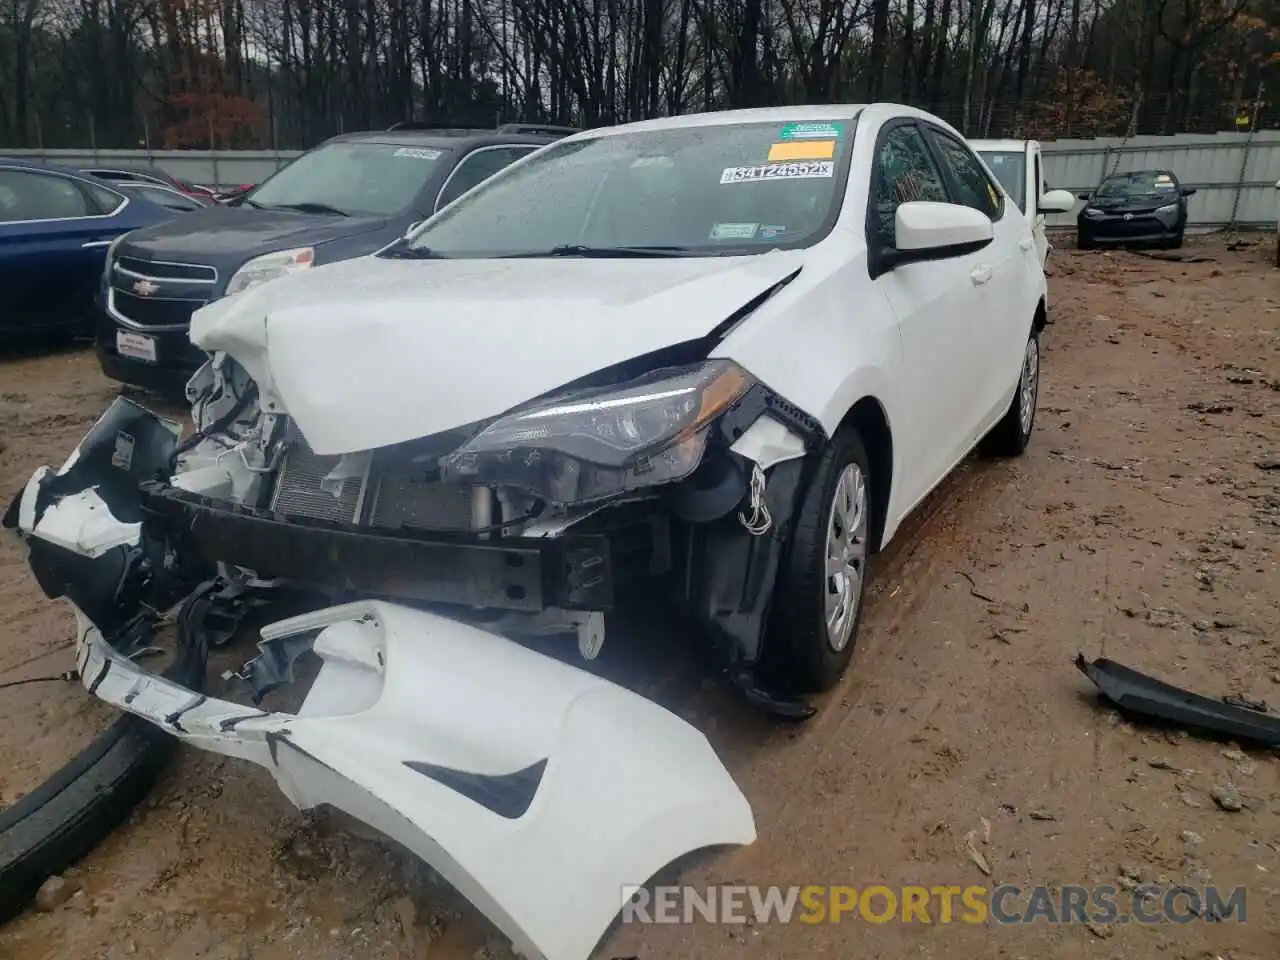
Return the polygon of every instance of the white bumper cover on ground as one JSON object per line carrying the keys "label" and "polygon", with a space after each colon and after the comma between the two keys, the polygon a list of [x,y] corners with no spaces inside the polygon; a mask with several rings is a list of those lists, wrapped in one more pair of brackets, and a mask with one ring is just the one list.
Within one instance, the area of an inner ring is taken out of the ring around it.
{"label": "white bumper cover on ground", "polygon": [[[281,621],[262,629],[264,641],[311,635],[322,667],[298,714],[272,713],[195,693],[143,670],[113,650],[80,611],[78,664],[83,683],[94,695],[203,749],[256,762],[271,772],[286,795],[302,810],[324,805],[339,808],[397,841],[425,860],[491,919],[521,953],[546,960],[585,960],[622,906],[624,896],[673,860],[701,847],[754,842],[755,830],[750,807],[702,734],[664,708],[606,680],[527,649],[506,638],[432,613],[378,601],[364,600]],[[74,494],[50,506],[38,520],[29,511],[21,524],[29,535],[58,531],[57,542],[90,553],[105,536],[97,498]]]}

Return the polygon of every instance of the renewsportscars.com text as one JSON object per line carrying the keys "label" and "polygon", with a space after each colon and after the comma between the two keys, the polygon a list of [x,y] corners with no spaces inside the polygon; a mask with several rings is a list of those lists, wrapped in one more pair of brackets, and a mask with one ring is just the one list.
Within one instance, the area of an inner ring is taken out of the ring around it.
{"label": "renewsportscars.com text", "polygon": [[950,924],[1108,924],[1213,921],[1246,922],[1246,892],[1244,887],[1223,888],[1146,884],[1129,891],[1112,885],[1047,887],[1006,884],[990,888],[982,886],[873,886],[817,885],[791,887],[727,885],[699,888],[681,886],[627,887],[623,891],[622,922],[647,924],[710,923],[737,924],[819,924],[844,922]]}

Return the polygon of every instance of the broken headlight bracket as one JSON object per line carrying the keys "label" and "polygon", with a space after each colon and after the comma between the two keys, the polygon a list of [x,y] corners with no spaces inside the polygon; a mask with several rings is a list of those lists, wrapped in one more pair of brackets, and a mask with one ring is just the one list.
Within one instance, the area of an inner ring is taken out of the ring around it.
{"label": "broken headlight bracket", "polygon": [[[805,720],[816,712],[806,700],[768,689],[759,672],[775,584],[791,534],[793,517],[812,472],[813,456],[825,446],[826,435],[819,423],[760,384],[754,384],[716,423],[701,471],[722,469],[736,475],[738,497],[724,496],[709,522],[695,523],[689,543],[690,601],[694,617],[706,627],[729,679],[753,706],[782,719]],[[801,438],[806,455],[781,462],[768,469],[729,450],[763,416],[772,416]]]}

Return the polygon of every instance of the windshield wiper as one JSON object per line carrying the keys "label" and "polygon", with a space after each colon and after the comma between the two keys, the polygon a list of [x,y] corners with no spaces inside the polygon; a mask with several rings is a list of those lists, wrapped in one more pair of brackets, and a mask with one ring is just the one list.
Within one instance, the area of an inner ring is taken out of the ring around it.
{"label": "windshield wiper", "polygon": [[688,248],[680,246],[635,246],[601,247],[573,244],[566,244],[539,251],[524,252],[506,255],[506,258],[541,258],[545,257],[616,258],[676,257],[688,255]]}
{"label": "windshield wiper", "polygon": [[378,256],[386,258],[419,260],[434,259],[449,259],[443,255],[437,253],[426,247],[414,247],[398,243],[383,250]]}
{"label": "windshield wiper", "polygon": [[330,214],[349,218],[351,214],[328,204],[317,202],[299,202],[301,203],[277,204],[268,206],[267,209],[286,210],[294,210],[306,213]]}

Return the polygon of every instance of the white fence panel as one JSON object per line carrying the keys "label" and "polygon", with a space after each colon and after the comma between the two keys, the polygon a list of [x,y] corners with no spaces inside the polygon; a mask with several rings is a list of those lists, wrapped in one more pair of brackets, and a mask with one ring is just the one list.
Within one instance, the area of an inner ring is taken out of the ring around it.
{"label": "white fence panel", "polygon": [[[1184,185],[1198,189],[1188,202],[1189,227],[1221,227],[1233,222],[1238,226],[1273,227],[1276,222],[1280,175],[1280,131],[1264,131],[1253,134],[1231,133],[1199,135],[1149,136],[1044,142],[1045,174],[1050,185],[1077,193],[1092,190],[1107,173],[1159,168],[1171,169]],[[1048,216],[1049,227],[1073,227],[1079,206],[1072,213]]]}

